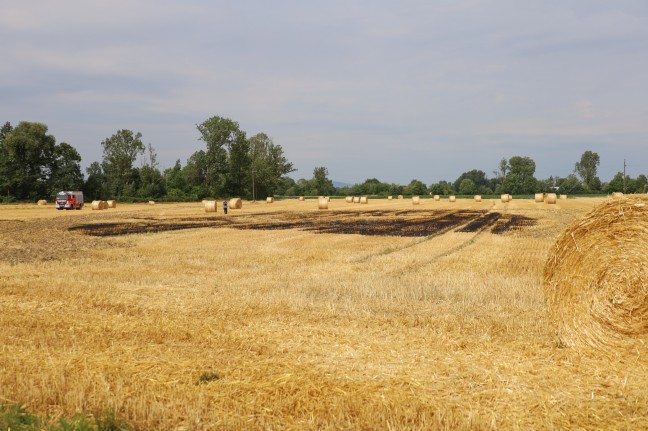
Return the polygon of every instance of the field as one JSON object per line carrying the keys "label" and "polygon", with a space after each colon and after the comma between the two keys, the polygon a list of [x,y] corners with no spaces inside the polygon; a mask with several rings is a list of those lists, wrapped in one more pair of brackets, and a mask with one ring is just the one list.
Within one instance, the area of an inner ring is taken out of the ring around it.
{"label": "field", "polygon": [[5,205],[0,207],[0,404],[23,404],[31,411],[52,418],[111,410],[134,428],[174,430],[242,429],[648,429],[648,367],[641,353],[612,359],[594,352],[583,354],[561,346],[549,324],[542,289],[542,272],[549,248],[567,224],[605,200],[601,198],[578,198],[547,205],[528,200],[435,202],[427,199],[415,207],[409,200],[371,200],[366,206],[332,199],[328,211],[317,211],[317,201],[244,202],[243,210],[205,214],[200,204],[121,205],[105,211],[56,211],[53,206]]}

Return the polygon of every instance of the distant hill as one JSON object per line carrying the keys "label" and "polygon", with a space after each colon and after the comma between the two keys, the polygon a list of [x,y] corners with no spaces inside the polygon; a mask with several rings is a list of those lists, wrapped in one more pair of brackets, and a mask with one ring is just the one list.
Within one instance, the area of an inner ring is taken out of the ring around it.
{"label": "distant hill", "polygon": [[338,188],[345,187],[349,187],[353,185],[353,184],[346,183],[337,181],[332,181],[334,187]]}

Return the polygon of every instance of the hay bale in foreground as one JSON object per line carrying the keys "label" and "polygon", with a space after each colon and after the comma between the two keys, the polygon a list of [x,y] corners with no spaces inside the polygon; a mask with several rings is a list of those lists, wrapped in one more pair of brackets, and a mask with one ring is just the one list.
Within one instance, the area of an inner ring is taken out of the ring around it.
{"label": "hay bale in foreground", "polygon": [[412,199],[412,204],[415,205],[419,205],[420,203],[420,197],[418,196],[413,196]]}
{"label": "hay bale in foreground", "polygon": [[456,196],[454,195],[450,195],[449,198],[449,202],[453,203],[456,202]]}
{"label": "hay bale in foreground", "polygon": [[215,201],[204,201],[204,211],[210,213],[216,213],[218,205],[217,206],[217,201],[213,200]]}
{"label": "hay bale in foreground", "polygon": [[107,208],[116,208],[116,200],[108,200],[107,203]]}
{"label": "hay bale in foreground", "polygon": [[367,196],[364,196],[360,197],[360,204],[368,204],[368,198]]}
{"label": "hay bale in foreground", "polygon": [[274,203],[274,198],[272,197],[267,197],[266,200],[267,203]]}
{"label": "hay bale in foreground", "polygon": [[239,198],[233,198],[229,200],[228,205],[228,209],[242,209],[242,200]]}
{"label": "hay bale in foreground", "polygon": [[556,204],[557,199],[557,195],[554,193],[548,193],[545,198],[545,202],[548,204]]}
{"label": "hay bale in foreground", "polygon": [[543,193],[536,193],[534,199],[536,203],[543,203],[545,199],[545,194]]}
{"label": "hay bale in foreground", "polygon": [[550,319],[562,343],[567,346],[576,347],[592,346],[596,348],[613,347],[608,353],[614,353],[616,349],[648,349],[648,268],[646,264],[648,253],[648,197],[636,195],[617,200],[611,200],[597,207],[581,219],[570,224],[560,236],[550,251],[544,270],[544,291]]}
{"label": "hay bale in foreground", "polygon": [[319,210],[323,210],[328,209],[328,207],[329,201],[325,198],[324,197],[320,197],[319,199],[318,197],[318,208]]}

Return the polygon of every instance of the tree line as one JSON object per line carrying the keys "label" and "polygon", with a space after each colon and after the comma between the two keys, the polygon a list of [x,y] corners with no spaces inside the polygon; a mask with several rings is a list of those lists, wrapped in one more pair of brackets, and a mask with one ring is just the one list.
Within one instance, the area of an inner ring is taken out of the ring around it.
{"label": "tree line", "polygon": [[295,180],[287,175],[295,170],[284,154],[282,147],[264,133],[258,133],[248,138],[237,122],[220,116],[214,116],[195,126],[205,147],[193,153],[183,166],[178,158],[173,167],[161,171],[155,150],[151,144],[144,145],[141,133],[125,129],[119,130],[101,142],[103,153],[102,160],[92,162],[83,174],[81,168],[81,157],[75,148],[64,142],[57,144],[54,136],[48,134],[48,127],[42,123],[22,121],[15,128],[7,121],[0,130],[0,195],[3,202],[32,201],[53,196],[60,190],[83,190],[88,199],[97,199],[190,201],[213,197],[235,196],[262,199],[268,196],[367,195],[379,196],[396,195],[456,194],[465,195],[496,195],[504,193],[519,195],[556,191],[569,194],[596,194],[623,191],[630,193],[645,193],[648,188],[648,180],[644,174],[634,178],[618,173],[608,182],[601,181],[597,174],[600,158],[596,152],[585,151],[569,176],[540,179],[535,178],[536,163],[530,158],[521,156],[502,159],[490,177],[483,171],[475,169],[463,173],[453,182],[443,180],[427,185],[416,178],[406,185],[380,182],[376,177],[351,186],[335,187],[325,166],[315,167],[312,178]]}

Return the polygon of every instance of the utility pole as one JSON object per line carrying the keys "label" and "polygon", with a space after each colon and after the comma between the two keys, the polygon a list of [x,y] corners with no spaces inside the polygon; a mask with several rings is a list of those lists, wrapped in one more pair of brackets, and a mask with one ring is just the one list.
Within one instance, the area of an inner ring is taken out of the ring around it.
{"label": "utility pole", "polygon": [[253,202],[255,202],[255,179],[254,174],[255,176],[255,172],[256,171],[252,170],[252,178],[253,196]]}
{"label": "utility pole", "polygon": [[624,163],[623,178],[623,189],[624,187],[623,193],[625,194],[627,193],[626,188],[626,159],[624,159]]}

